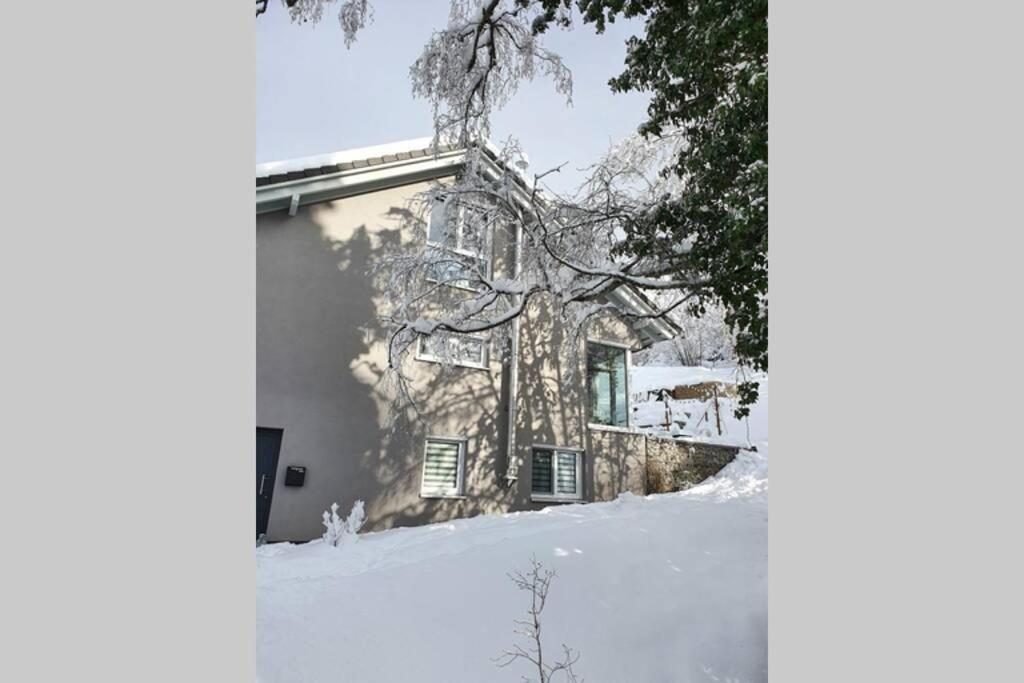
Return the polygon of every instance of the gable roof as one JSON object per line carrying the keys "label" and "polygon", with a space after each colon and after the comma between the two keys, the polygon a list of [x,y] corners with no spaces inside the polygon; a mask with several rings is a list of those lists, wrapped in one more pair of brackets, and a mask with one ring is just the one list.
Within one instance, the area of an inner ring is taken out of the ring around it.
{"label": "gable roof", "polygon": [[[449,145],[439,145],[435,151],[432,147],[432,137],[415,139],[288,160],[263,163],[256,166],[256,214],[311,204],[454,174],[463,163],[465,149]],[[667,319],[650,318],[636,321],[633,327],[647,343],[670,339],[682,333],[678,325]],[[652,315],[657,309],[648,297],[634,287],[623,285],[609,293],[608,298],[640,315]],[[499,155],[497,147],[488,140],[485,144],[489,159],[497,165]],[[519,169],[512,169],[526,188],[532,187],[532,181]]]}

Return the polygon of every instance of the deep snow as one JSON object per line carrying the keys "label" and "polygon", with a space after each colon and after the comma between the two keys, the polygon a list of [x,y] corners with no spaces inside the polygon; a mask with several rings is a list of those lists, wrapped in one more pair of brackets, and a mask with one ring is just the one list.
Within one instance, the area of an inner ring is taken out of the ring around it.
{"label": "deep snow", "polygon": [[519,681],[531,671],[518,664],[498,669],[493,659],[518,642],[512,620],[524,618],[530,596],[516,589],[506,575],[514,569],[527,569],[531,555],[557,572],[542,619],[545,652],[557,652],[562,642],[581,653],[575,672],[590,683],[669,681],[763,681],[767,679],[767,425],[765,392],[754,412],[765,431],[751,431],[759,452],[743,452],[715,478],[683,493],[641,497],[625,494],[613,502],[549,507],[542,511],[479,517],[428,526],[361,535],[355,544],[335,549],[319,541],[301,545],[273,544],[257,548],[257,668],[259,681],[405,682],[410,681]]}
{"label": "deep snow", "polygon": [[[714,414],[704,402],[697,400],[669,400],[672,420],[685,420],[687,429],[679,430],[679,434],[694,439],[746,447],[768,441],[768,376],[759,373],[748,378],[759,383],[759,401],[751,407],[750,416],[740,421],[734,417],[735,400],[720,399],[719,421],[712,419]],[[710,368],[688,367],[638,366],[631,369],[630,386],[634,410],[633,417],[635,425],[653,425],[646,430],[658,434],[669,435],[662,425],[666,418],[665,403],[648,399],[647,392],[656,389],[715,381],[735,384],[741,379],[734,367]],[[708,414],[708,421],[702,421],[695,430],[682,416],[686,413],[703,413]],[[722,434],[717,433],[718,422],[722,429]]]}

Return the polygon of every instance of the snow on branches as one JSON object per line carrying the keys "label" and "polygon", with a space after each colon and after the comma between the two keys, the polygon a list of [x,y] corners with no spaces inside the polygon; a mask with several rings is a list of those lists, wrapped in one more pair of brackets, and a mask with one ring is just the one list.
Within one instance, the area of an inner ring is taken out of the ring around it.
{"label": "snow on branches", "polygon": [[[346,47],[350,47],[355,41],[358,31],[365,27],[373,18],[373,9],[368,0],[345,0],[340,3],[338,20],[342,30]],[[318,24],[322,19],[326,5],[334,3],[338,0],[283,0],[293,22]],[[257,16],[266,11],[265,1],[261,10],[258,6]]]}
{"label": "snow on branches", "polygon": [[538,2],[518,0],[452,0],[449,22],[446,28],[435,32],[410,70],[414,95],[427,99],[432,103],[436,142],[445,141],[463,145],[486,138],[489,134],[489,121],[491,113],[505,104],[517,89],[520,81],[531,80],[539,73],[552,77],[557,91],[571,104],[572,88],[571,73],[557,54],[543,47],[533,30],[535,20],[546,13]]}
{"label": "snow on branches", "polygon": [[[370,271],[388,302],[380,317],[390,329],[388,371],[405,403],[415,404],[411,381],[403,369],[410,354],[423,353],[425,344],[431,358],[447,365],[486,362],[478,353],[480,344],[503,350],[513,331],[513,325],[536,300],[545,300],[563,332],[561,349],[551,349],[566,359],[569,372],[577,367],[589,321],[609,313],[634,324],[666,316],[690,298],[701,293],[706,281],[698,274],[687,274],[681,264],[686,250],[675,250],[673,260],[660,253],[622,258],[614,257],[615,249],[634,227],[656,209],[658,194],[620,186],[623,178],[633,182],[644,174],[640,163],[624,164],[629,155],[614,156],[614,164],[598,168],[574,196],[563,196],[540,187],[544,174],[527,177],[522,170],[522,152],[511,138],[501,149],[477,144],[466,149],[463,169],[452,183],[438,184],[414,198],[404,216],[402,231],[411,239],[384,252]],[[611,294],[626,285],[637,292],[675,294],[652,300],[649,313],[614,305]]]}
{"label": "snow on branches", "polygon": [[[374,271],[390,304],[383,321],[390,325],[388,374],[397,381],[399,398],[414,403],[402,362],[415,349],[447,365],[467,362],[482,368],[489,361],[484,344],[499,349],[526,308],[536,299],[547,298],[569,334],[564,346],[574,354],[587,320],[611,310],[638,323],[642,319],[699,315],[720,304],[730,334],[723,336],[722,353],[698,343],[695,355],[728,353],[753,369],[767,370],[767,4],[761,0],[726,3],[624,3],[600,0],[452,0],[447,26],[433,33],[409,71],[413,95],[431,102],[436,154],[443,144],[469,150],[459,179],[417,198],[429,216],[409,210],[409,233],[418,237],[413,249],[395,249]],[[497,151],[488,147],[491,116],[517,92],[520,82],[545,75],[571,104],[573,76],[561,57],[541,44],[548,26],[571,27],[575,12],[599,31],[616,16],[646,16],[644,34],[627,41],[626,72],[608,82],[614,91],[651,91],[650,119],[592,168],[586,181],[572,197],[538,191],[543,174],[528,178],[515,168],[523,156],[515,143]],[[320,21],[326,4],[340,2],[339,19],[348,45],[373,16],[368,0],[284,0],[294,21]],[[617,310],[608,296],[625,285],[654,299],[653,313]],[[744,406],[756,397],[756,382],[742,386]],[[499,260],[516,263],[514,268],[497,268]]]}

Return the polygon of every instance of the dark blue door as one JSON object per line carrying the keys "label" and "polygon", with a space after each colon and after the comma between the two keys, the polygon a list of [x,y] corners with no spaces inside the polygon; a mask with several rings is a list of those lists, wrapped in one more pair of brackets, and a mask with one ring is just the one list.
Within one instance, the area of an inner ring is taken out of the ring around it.
{"label": "dark blue door", "polygon": [[267,532],[272,497],[283,430],[257,427],[256,480],[256,538]]}

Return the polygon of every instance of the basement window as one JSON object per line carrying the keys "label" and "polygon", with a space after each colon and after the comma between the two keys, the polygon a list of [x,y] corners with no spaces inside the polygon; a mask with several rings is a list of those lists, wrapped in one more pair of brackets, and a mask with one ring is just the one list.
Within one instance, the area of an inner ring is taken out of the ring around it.
{"label": "basement window", "polygon": [[421,488],[421,497],[461,497],[463,493],[463,486],[466,445],[466,439],[428,437],[426,441]]}
{"label": "basement window", "polygon": [[583,451],[564,449],[549,447],[534,447],[532,458],[531,489],[531,499],[535,501],[571,502],[582,500],[582,485]]}

